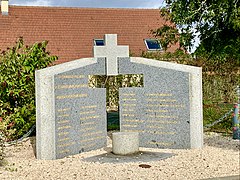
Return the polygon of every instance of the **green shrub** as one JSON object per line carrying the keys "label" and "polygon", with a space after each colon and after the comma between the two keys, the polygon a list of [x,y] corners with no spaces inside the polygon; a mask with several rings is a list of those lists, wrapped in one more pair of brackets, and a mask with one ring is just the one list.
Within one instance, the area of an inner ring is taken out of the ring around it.
{"label": "green shrub", "polygon": [[15,134],[15,138],[22,136],[34,124],[36,119],[35,110],[35,70],[47,67],[54,61],[58,58],[55,56],[50,56],[50,53],[46,51],[47,41],[36,43],[30,46],[24,46],[23,38],[19,38],[16,44],[13,48],[8,48],[5,52],[4,50],[0,55],[0,116],[4,121],[9,123],[7,127],[16,129]]}

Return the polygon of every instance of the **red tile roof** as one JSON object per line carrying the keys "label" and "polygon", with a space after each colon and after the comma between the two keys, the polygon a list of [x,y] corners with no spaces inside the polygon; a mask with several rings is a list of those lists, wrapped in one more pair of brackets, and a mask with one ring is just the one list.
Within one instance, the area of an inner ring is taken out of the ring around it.
{"label": "red tile roof", "polygon": [[[0,14],[0,49],[2,50],[12,46],[18,37],[22,36],[27,44],[38,42],[45,40],[49,41],[48,49],[51,53],[51,54],[59,56],[57,63],[60,63],[85,57],[92,57],[93,39],[102,39],[105,34],[118,34],[118,45],[129,45],[131,53],[133,53],[136,57],[140,55],[142,51],[146,51],[146,48],[143,39],[152,38],[151,29],[155,29],[163,25],[164,20],[160,17],[158,9],[120,9],[86,8],[74,8],[52,7],[36,7],[14,6],[9,6],[9,16],[4,16]],[[173,47],[169,50],[173,50],[177,47]]]}

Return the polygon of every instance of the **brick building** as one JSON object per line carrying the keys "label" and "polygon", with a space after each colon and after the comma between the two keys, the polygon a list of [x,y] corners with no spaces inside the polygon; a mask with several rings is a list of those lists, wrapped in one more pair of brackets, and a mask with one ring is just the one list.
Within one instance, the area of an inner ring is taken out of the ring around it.
{"label": "brick building", "polygon": [[[160,16],[158,9],[124,9],[102,8],[76,8],[54,7],[40,7],[18,6],[8,6],[8,0],[2,0],[1,3],[0,26],[0,49],[4,50],[8,47],[12,47],[19,36],[22,36],[26,44],[30,44],[47,40],[49,41],[48,48],[52,55],[56,55],[60,58],[56,63],[61,63],[85,57],[92,57],[92,47],[96,39],[103,39],[104,34],[118,34],[118,44],[123,45],[129,45],[130,52],[136,56],[140,55],[142,51],[148,51],[144,40],[154,38],[150,31],[163,25],[164,21]],[[169,51],[173,51],[177,47],[171,47]]]}

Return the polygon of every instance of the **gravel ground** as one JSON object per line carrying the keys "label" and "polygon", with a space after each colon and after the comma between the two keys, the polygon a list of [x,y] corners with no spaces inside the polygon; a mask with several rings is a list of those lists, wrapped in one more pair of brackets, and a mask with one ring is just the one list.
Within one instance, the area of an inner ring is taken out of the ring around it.
{"label": "gravel ground", "polygon": [[8,146],[6,150],[7,158],[7,165],[3,167],[0,167],[0,179],[38,180],[43,179],[61,179],[65,180],[69,179],[94,180],[102,179],[119,180],[135,179],[137,180],[172,179],[182,180],[186,179],[189,180],[210,178],[236,175],[240,174],[240,156],[239,152],[240,148],[240,140],[234,140],[230,137],[225,137],[216,133],[205,133],[204,138],[204,148],[200,150],[198,149],[184,150],[158,149],[140,148],[141,152],[138,155],[126,157],[118,157],[111,154],[111,139],[108,137],[108,147],[103,149],[93,151],[80,154],[57,160],[36,160],[34,153],[35,151],[35,138],[33,137],[25,139],[24,142],[14,146]]}

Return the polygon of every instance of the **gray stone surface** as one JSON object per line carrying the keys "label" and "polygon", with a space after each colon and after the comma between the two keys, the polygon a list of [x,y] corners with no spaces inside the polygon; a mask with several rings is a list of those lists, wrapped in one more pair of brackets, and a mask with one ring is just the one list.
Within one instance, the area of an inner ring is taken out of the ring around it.
{"label": "gray stone surface", "polygon": [[120,115],[120,130],[126,132],[132,131],[139,132],[140,136],[140,146],[144,147],[159,148],[201,148],[203,145],[202,109],[201,108],[202,104],[201,85],[201,68],[186,66],[183,65],[140,58],[119,58],[119,74],[143,74],[144,82],[144,88],[121,88],[119,93]]}
{"label": "gray stone surface", "polygon": [[88,88],[88,75],[96,74],[101,75],[105,74],[105,58],[99,58],[98,62],[93,59],[84,59],[36,71],[37,112],[37,159],[51,159],[62,158],[66,156],[100,148],[106,146],[106,126],[106,89]]}

